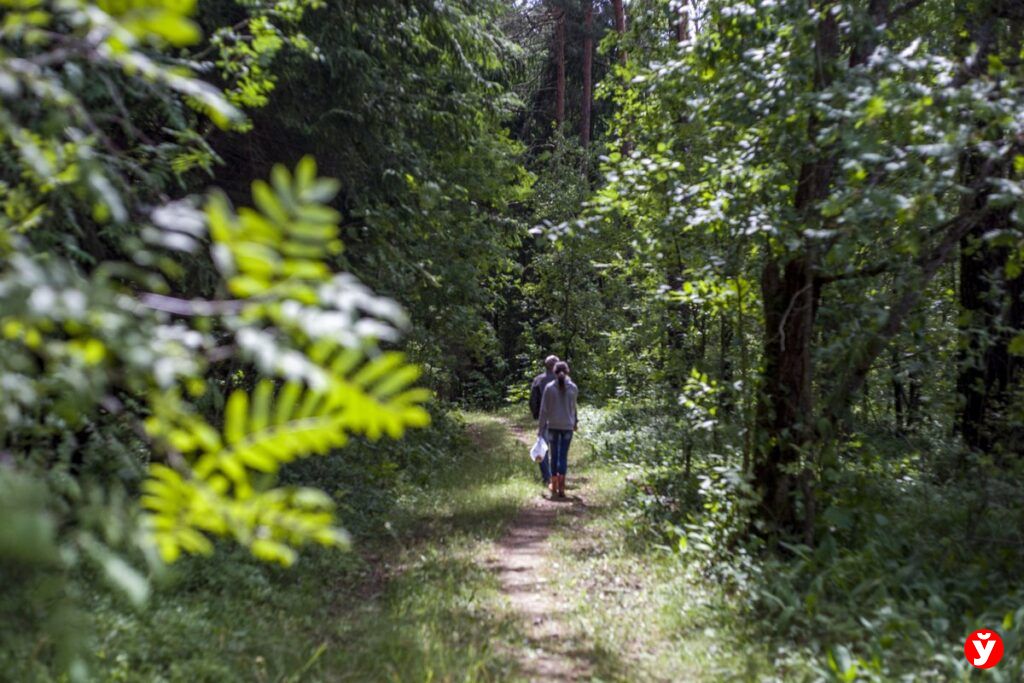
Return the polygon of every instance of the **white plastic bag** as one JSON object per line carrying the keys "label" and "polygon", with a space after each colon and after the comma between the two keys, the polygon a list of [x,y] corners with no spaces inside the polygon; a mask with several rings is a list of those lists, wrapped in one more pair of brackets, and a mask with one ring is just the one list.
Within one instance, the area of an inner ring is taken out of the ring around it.
{"label": "white plastic bag", "polygon": [[530,451],[530,458],[536,462],[540,462],[548,450],[548,445],[543,437],[538,436],[536,443],[533,446]]}

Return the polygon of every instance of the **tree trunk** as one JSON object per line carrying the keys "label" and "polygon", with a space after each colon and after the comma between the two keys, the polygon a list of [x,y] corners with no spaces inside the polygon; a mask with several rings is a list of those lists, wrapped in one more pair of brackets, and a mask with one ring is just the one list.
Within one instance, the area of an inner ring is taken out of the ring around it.
{"label": "tree trunk", "polygon": [[[696,360],[693,331],[696,324],[695,320],[697,313],[692,304],[680,301],[669,301],[665,303],[666,318],[664,327],[667,341],[666,346],[669,356],[663,369],[669,385],[676,392],[681,391],[690,370],[694,367]],[[670,292],[681,292],[683,287],[682,264],[677,262],[667,269],[666,282]]]}
{"label": "tree trunk", "polygon": [[719,382],[723,389],[719,398],[719,413],[724,417],[733,415],[734,406],[734,396],[731,389],[734,379],[733,366],[731,354],[731,350],[734,331],[727,311],[721,310],[719,318],[720,327],[719,334]]}
{"label": "tree trunk", "polygon": [[893,344],[891,351],[891,380],[892,396],[893,418],[895,427],[894,431],[901,434],[904,430],[906,409],[906,395],[899,349],[897,344]]}
{"label": "tree trunk", "polygon": [[593,66],[593,41],[594,37],[593,20],[593,5],[592,0],[584,0],[584,26],[583,49],[583,85],[580,128],[580,136],[581,146],[585,149],[589,146],[591,129],[592,86]]}
{"label": "tree trunk", "polygon": [[556,86],[556,95],[555,118],[557,125],[561,127],[565,119],[565,94],[566,90],[565,51],[565,10],[558,10],[558,14],[555,31]]}
{"label": "tree trunk", "polygon": [[[1014,433],[1019,431],[1006,413],[1014,386],[1022,376],[1020,357],[1009,354],[1009,344],[1013,337],[1024,329],[1024,306],[1020,298],[1024,290],[1024,277],[1006,279],[1005,274],[1010,249],[987,244],[983,236],[994,231],[1006,231],[1013,228],[1009,210],[1000,210],[992,214],[989,220],[978,223],[960,243],[960,276],[961,334],[966,343],[958,354],[957,390],[963,401],[956,425],[966,446],[975,451],[1000,454],[1013,449]],[[981,161],[977,159],[967,162],[974,169]],[[983,194],[976,201],[984,203],[987,197]]]}
{"label": "tree trunk", "polygon": [[811,378],[811,348],[814,317],[812,272],[807,256],[798,256],[781,265],[775,257],[769,258],[762,271],[761,286],[765,319],[763,392],[759,412],[759,433],[765,441],[754,468],[755,481],[760,491],[762,514],[779,530],[796,534],[800,529],[796,500],[798,489],[798,477],[795,471],[799,466],[801,455],[811,437],[811,426],[807,421],[812,411]]}
{"label": "tree trunk", "polygon": [[618,48],[620,61],[625,65],[627,58],[627,54],[622,43],[626,28],[626,20],[623,0],[613,0],[612,4],[613,6],[615,21],[615,29],[620,41]]}
{"label": "tree trunk", "polygon": [[[1024,330],[1024,304],[1020,301],[1024,288],[1024,277],[1007,278],[1006,270],[1010,252],[1009,247],[992,245],[985,235],[1005,233],[1014,229],[1010,208],[989,211],[986,220],[979,221],[960,241],[960,275],[961,335],[964,341],[958,354],[957,389],[963,400],[957,421],[957,428],[969,450],[995,454],[997,460],[1016,451],[1019,446],[1021,428],[1006,414],[1014,386],[1022,376],[1020,358],[1009,353],[1009,345],[1014,336]],[[966,72],[971,77],[982,77],[988,57],[999,52],[996,5],[971,5],[966,18],[972,45],[978,46]],[[983,189],[963,199],[962,210],[981,211],[987,206],[990,194],[989,179],[1008,176],[1009,170],[994,165],[985,154],[975,149],[966,152],[961,159],[962,183]]]}
{"label": "tree trunk", "polygon": [[674,29],[676,42],[682,42],[688,39],[689,29],[689,11],[688,4],[685,2],[681,4]]}
{"label": "tree trunk", "polygon": [[851,68],[865,63],[876,47],[878,34],[885,23],[889,13],[889,0],[869,0],[867,19],[870,21],[870,25],[859,31],[850,54],[849,61]]}
{"label": "tree trunk", "polygon": [[623,0],[613,0],[612,2],[615,19],[615,30],[620,36],[625,33],[626,25],[626,20]]}
{"label": "tree trunk", "polygon": [[745,314],[741,280],[738,276],[735,280],[737,296],[737,310],[736,333],[739,343],[740,371],[743,393],[741,397],[743,414],[743,447],[742,470],[744,475],[750,472],[754,432],[753,407],[753,389],[750,385],[750,367],[747,349]]}
{"label": "tree trunk", "polygon": [[908,373],[909,385],[907,400],[907,406],[905,423],[908,432],[912,432],[915,430],[920,418],[921,396],[921,389],[922,383],[920,371],[917,367],[912,367]]}
{"label": "tree trunk", "polygon": [[[755,483],[760,493],[762,513],[780,532],[802,535],[806,543],[813,544],[814,508],[808,492],[813,491],[808,466],[801,461],[815,438],[810,414],[813,408],[811,350],[819,289],[814,282],[815,251],[807,244],[802,249],[785,257],[769,254],[763,267],[761,282],[765,322],[763,391],[759,408],[759,435],[763,441],[754,469]],[[794,200],[795,213],[803,223],[802,229],[817,226],[816,204],[828,195],[836,159],[831,150],[821,149],[815,156],[801,165]],[[813,85],[816,90],[825,90],[832,82],[834,64],[839,53],[838,30],[831,2],[824,2],[820,8],[822,17],[817,28]],[[813,115],[808,124],[807,140],[816,140],[820,122]],[[798,502],[801,495],[804,499],[803,516],[798,514]]]}
{"label": "tree trunk", "polygon": [[[623,0],[613,0],[613,7],[615,19],[615,29],[618,35],[619,41],[618,46],[618,56],[621,64],[625,67],[628,57],[624,43],[624,36],[626,28],[626,19]],[[632,150],[632,142],[623,135],[621,142],[621,152],[623,156],[628,156]],[[624,126],[623,131],[629,127]]]}

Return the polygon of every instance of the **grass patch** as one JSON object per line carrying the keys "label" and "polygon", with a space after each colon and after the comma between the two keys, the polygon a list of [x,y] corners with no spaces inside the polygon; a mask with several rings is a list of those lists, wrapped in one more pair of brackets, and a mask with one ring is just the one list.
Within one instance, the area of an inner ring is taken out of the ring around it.
{"label": "grass patch", "polygon": [[[528,496],[536,492],[532,466],[502,421],[481,413],[463,414],[463,433],[446,452],[432,454],[433,470],[395,479],[388,500],[371,499],[373,513],[352,521],[358,537],[354,553],[341,553],[309,548],[294,568],[282,569],[258,563],[236,549],[222,548],[213,559],[191,559],[174,567],[172,579],[158,591],[148,609],[137,614],[107,595],[98,594],[92,599],[97,679],[105,681],[491,681],[515,679],[517,667],[508,644],[522,641],[515,617],[502,611],[497,579],[484,565],[483,558]],[[360,487],[349,485],[349,509],[358,511]]]}
{"label": "grass patch", "polygon": [[667,549],[650,544],[650,535],[638,535],[626,507],[628,469],[596,456],[585,428],[574,441],[570,456],[568,482],[581,493],[587,505],[586,515],[560,515],[558,531],[551,537],[557,560],[556,575],[563,577],[562,600],[573,639],[591,644],[595,681],[694,681],[759,680],[771,674],[770,657],[741,617],[742,609],[722,589],[700,576]]}

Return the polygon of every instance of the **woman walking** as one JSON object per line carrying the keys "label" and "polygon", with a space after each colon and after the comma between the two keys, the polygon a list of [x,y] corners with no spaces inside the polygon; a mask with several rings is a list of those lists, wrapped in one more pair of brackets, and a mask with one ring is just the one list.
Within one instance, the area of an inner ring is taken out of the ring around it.
{"label": "woman walking", "polygon": [[539,427],[538,436],[544,437],[546,433],[549,440],[551,476],[550,488],[553,495],[564,497],[568,450],[574,432],[578,427],[577,410],[578,387],[570,380],[568,363],[561,361],[555,365],[554,372],[556,378],[547,384],[543,392],[539,417]]}

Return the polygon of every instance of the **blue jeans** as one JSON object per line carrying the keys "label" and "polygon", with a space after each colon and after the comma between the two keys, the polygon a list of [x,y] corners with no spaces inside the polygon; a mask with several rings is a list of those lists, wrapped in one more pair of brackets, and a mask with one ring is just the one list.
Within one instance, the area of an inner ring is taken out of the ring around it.
{"label": "blue jeans", "polygon": [[567,472],[567,460],[569,448],[573,435],[573,430],[561,430],[549,429],[549,450],[551,457],[551,473],[564,476]]}

